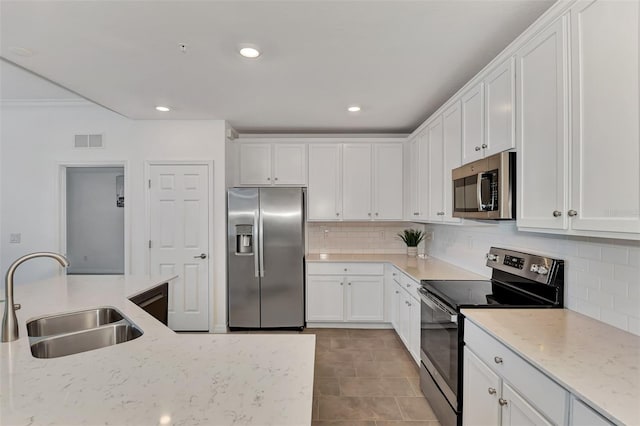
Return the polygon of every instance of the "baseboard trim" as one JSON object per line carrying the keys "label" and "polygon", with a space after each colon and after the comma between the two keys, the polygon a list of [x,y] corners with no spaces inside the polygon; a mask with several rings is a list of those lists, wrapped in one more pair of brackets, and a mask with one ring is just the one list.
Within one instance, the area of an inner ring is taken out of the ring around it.
{"label": "baseboard trim", "polygon": [[307,322],[306,327],[309,328],[339,328],[362,329],[393,329],[392,323],[373,323],[335,322]]}
{"label": "baseboard trim", "polygon": [[217,325],[213,327],[212,333],[217,334],[223,334],[228,332],[228,330],[226,324],[224,325]]}

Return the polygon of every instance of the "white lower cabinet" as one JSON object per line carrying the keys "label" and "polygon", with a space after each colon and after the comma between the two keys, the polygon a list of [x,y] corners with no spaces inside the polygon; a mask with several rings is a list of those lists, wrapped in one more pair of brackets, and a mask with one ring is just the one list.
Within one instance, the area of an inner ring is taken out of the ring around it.
{"label": "white lower cabinet", "polygon": [[413,290],[418,284],[396,269],[393,273],[392,294],[391,304],[393,308],[391,314],[391,322],[394,329],[416,362],[420,363],[420,302]]}
{"label": "white lower cabinet", "polygon": [[569,424],[571,426],[609,426],[613,424],[592,409],[590,407],[574,396],[571,396],[571,412]]}
{"label": "white lower cabinet", "polygon": [[463,425],[475,426],[494,425],[558,425],[589,426],[612,425],[606,419],[573,395],[566,389],[496,339],[473,323],[465,319],[465,344],[463,356]]}
{"label": "white lower cabinet", "polygon": [[385,318],[384,301],[384,264],[311,263],[307,265],[306,319],[308,323],[368,322],[373,323],[383,322]]}

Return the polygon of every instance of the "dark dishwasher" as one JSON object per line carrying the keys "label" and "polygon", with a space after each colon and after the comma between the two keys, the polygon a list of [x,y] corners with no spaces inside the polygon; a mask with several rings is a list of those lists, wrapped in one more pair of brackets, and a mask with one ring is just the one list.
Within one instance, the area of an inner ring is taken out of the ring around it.
{"label": "dark dishwasher", "polygon": [[129,299],[131,301],[137,305],[159,321],[168,326],[168,283],[164,283]]}

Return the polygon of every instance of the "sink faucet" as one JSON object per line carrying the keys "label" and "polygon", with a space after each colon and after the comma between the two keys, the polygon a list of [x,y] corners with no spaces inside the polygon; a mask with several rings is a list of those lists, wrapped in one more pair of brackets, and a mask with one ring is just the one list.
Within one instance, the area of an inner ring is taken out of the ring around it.
{"label": "sink faucet", "polygon": [[55,259],[64,267],[69,267],[69,262],[65,257],[59,254],[50,252],[37,252],[22,256],[13,262],[7,270],[5,282],[5,301],[4,314],[2,322],[1,342],[8,342],[17,340],[19,335],[17,319],[15,311],[21,307],[19,304],[14,304],[13,287],[14,274],[18,266],[30,259],[42,257],[49,257]]}

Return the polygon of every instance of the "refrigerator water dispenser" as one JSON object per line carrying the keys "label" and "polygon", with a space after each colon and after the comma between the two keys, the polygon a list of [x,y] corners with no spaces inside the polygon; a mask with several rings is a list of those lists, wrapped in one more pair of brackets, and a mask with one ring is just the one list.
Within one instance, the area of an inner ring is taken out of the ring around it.
{"label": "refrigerator water dispenser", "polygon": [[236,225],[236,254],[253,254],[253,225]]}

